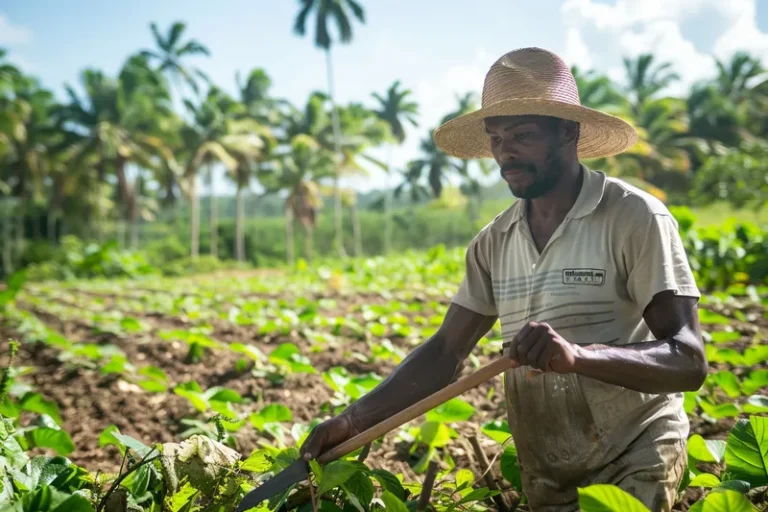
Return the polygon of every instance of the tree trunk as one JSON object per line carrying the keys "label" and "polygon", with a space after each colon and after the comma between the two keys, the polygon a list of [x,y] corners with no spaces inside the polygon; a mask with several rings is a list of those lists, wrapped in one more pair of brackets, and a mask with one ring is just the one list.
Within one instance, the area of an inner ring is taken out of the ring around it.
{"label": "tree trunk", "polygon": [[19,262],[24,251],[25,237],[25,221],[26,203],[24,198],[20,196],[19,207],[19,211],[17,219],[15,253],[14,258],[15,262]]}
{"label": "tree trunk", "polygon": [[210,253],[213,257],[217,257],[217,213],[216,200],[213,179],[213,167],[211,163],[209,166],[208,180],[209,194],[210,222]]}
{"label": "tree trunk", "polygon": [[359,214],[356,203],[351,205],[351,212],[353,233],[355,252],[355,257],[362,257],[363,253],[360,222]]}
{"label": "tree trunk", "polygon": [[335,156],[335,161],[336,165],[334,181],[335,221],[335,243],[338,254],[342,258],[346,258],[346,252],[344,248],[343,239],[342,211],[340,182],[341,166],[340,129],[334,94],[331,52],[329,47],[326,51],[327,72],[329,92],[329,97],[331,101],[332,111],[332,123],[334,136]]}
{"label": "tree trunk", "polygon": [[12,217],[12,210],[10,197],[7,197],[3,202],[3,223],[2,221],[3,234],[2,238],[3,242],[3,248],[2,255],[4,274],[9,275],[13,270],[13,266]]}
{"label": "tree trunk", "polygon": [[190,242],[191,250],[191,256],[193,259],[197,259],[199,255],[200,222],[200,216],[199,197],[197,191],[197,184],[196,175],[191,175],[190,192],[190,199],[191,203],[190,210],[191,238]]}
{"label": "tree trunk", "polygon": [[305,226],[305,257],[308,262],[312,261],[313,254],[314,238],[314,228],[310,223]]}
{"label": "tree trunk", "polygon": [[241,262],[245,260],[244,247],[244,205],[243,188],[238,184],[236,195],[236,251],[235,251],[237,260]]}
{"label": "tree trunk", "polygon": [[293,219],[293,213],[290,206],[286,206],[285,212],[286,224],[286,246],[288,265],[293,266],[295,262],[294,242]]}
{"label": "tree trunk", "polygon": [[392,175],[392,160],[394,144],[390,144],[388,150],[388,159],[387,163],[388,175],[388,185],[385,197],[385,205],[384,248],[384,254],[387,255],[390,253],[392,245],[392,215],[394,190],[391,186],[393,180]]}

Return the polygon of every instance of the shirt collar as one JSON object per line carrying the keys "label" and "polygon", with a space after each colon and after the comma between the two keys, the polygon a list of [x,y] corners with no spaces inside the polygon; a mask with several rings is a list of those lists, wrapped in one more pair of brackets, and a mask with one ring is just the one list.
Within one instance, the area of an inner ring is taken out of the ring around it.
{"label": "shirt collar", "polygon": [[[583,179],[582,186],[576,201],[565,218],[581,218],[593,212],[599,204],[603,196],[606,178],[604,172],[591,170],[581,163],[583,171]],[[497,221],[494,224],[494,228],[502,232],[506,232],[517,222],[522,219],[525,214],[527,200],[518,200],[509,208],[500,214]]]}

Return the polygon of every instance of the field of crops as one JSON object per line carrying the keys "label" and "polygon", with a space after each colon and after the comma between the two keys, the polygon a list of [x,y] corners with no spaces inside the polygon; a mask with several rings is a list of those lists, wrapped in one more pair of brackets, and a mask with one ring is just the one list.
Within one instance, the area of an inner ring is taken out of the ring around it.
{"label": "field of crops", "polygon": [[[0,440],[0,510],[30,511],[66,510],[227,511],[263,477],[287,465],[310,427],[354,401],[388,375],[409,350],[436,331],[463,272],[463,249],[425,253],[292,270],[233,272],[189,278],[51,283],[11,283],[0,298],[3,308],[1,366],[6,366],[15,339],[20,346],[0,388]],[[500,376],[387,435],[364,453],[315,469],[313,490],[305,483],[259,510],[277,510],[280,501],[303,510],[415,510],[427,475],[430,505],[437,510],[525,510],[513,442],[502,446],[508,435]],[[749,511],[766,509],[768,477],[768,288],[735,286],[703,297],[700,314],[711,371],[700,392],[687,394],[686,407],[692,426],[688,475],[683,483],[676,510]],[[582,491],[582,510],[646,510],[614,489],[597,486]],[[499,325],[481,341],[464,370],[468,374],[500,353]],[[482,476],[487,461],[493,462],[491,472]],[[196,466],[184,457],[203,457]],[[162,449],[166,459],[155,458]]]}

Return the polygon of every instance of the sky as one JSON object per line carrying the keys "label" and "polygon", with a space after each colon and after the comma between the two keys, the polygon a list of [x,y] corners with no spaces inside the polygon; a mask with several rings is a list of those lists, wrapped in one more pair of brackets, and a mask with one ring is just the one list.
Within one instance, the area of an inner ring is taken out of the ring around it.
{"label": "sky", "polygon": [[[624,79],[622,59],[651,51],[660,59],[671,62],[683,78],[669,93],[682,95],[694,81],[712,76],[715,68],[713,56],[726,60],[736,50],[748,50],[768,63],[768,0],[358,0],[366,9],[366,22],[355,25],[353,43],[333,46],[334,83],[337,102],[358,101],[374,107],[373,92],[383,94],[396,79],[413,91],[413,98],[420,105],[419,126],[408,129],[406,142],[392,153],[395,167],[418,155],[420,140],[430,135],[442,116],[456,107],[456,97],[472,90],[480,95],[486,70],[503,54],[519,47],[538,46],[558,53],[568,64],[602,71],[621,83]],[[65,84],[77,86],[82,69],[92,66],[114,76],[131,53],[154,45],[149,25],[154,20],[164,33],[174,20],[187,23],[186,38],[195,37],[209,48],[212,56],[192,58],[189,62],[206,72],[216,84],[235,95],[235,72],[245,76],[256,66],[265,69],[273,81],[272,93],[302,107],[313,90],[328,90],[325,55],[315,47],[310,35],[301,38],[291,31],[298,8],[298,0],[222,0],[215,2],[196,0],[112,0],[105,2],[81,0],[0,0],[0,47],[9,50],[9,60],[37,77],[63,101]],[[372,168],[370,175],[348,180],[347,185],[363,190],[394,184],[398,180]],[[227,181],[219,177],[216,192],[229,192]],[[385,160],[385,149],[372,154]]]}

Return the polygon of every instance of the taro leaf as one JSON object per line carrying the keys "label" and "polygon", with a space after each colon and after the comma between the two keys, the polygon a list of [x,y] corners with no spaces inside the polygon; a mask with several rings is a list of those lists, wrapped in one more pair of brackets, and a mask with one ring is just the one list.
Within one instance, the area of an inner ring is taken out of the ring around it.
{"label": "taro leaf", "polygon": [[741,338],[741,334],[737,331],[718,331],[710,333],[711,340],[715,343],[727,343],[737,341]]}
{"label": "taro leaf", "polygon": [[715,419],[719,419],[729,417],[738,417],[740,414],[739,408],[733,403],[718,404],[718,405],[713,404],[708,400],[702,400],[700,403],[702,410],[708,415]]}
{"label": "taro leaf", "polygon": [[743,380],[741,384],[742,392],[747,395],[751,395],[757,391],[764,388],[768,388],[768,370],[761,369],[750,372],[749,376]]}
{"label": "taro leaf", "polygon": [[730,324],[732,320],[729,318],[720,314],[712,312],[703,308],[699,310],[699,318],[702,325],[718,324],[719,325],[726,325]]}
{"label": "taro leaf", "polygon": [[25,432],[25,438],[30,448],[38,447],[43,448],[51,448],[60,455],[65,456],[76,450],[72,440],[66,431],[47,427],[35,427]]}
{"label": "taro leaf", "polygon": [[731,398],[735,398],[741,396],[741,390],[739,380],[733,372],[727,371],[720,371],[708,377],[714,384],[718,386]]}
{"label": "taro leaf", "polygon": [[738,420],[729,433],[725,454],[726,470],[732,478],[747,481],[754,487],[768,484],[768,472],[766,459],[768,459],[768,418],[764,417],[751,416],[749,420],[745,419]]}
{"label": "taro leaf", "polygon": [[745,413],[751,414],[755,414],[768,413],[768,396],[754,395],[749,397],[746,403],[742,405],[742,408]]}
{"label": "taro leaf", "polygon": [[508,439],[511,434],[509,428],[507,420],[501,421],[498,420],[489,422],[482,425],[482,432],[489,437],[497,442],[502,443]]}
{"label": "taro leaf", "polygon": [[708,473],[702,473],[694,478],[688,485],[690,487],[697,487],[712,488],[717,486],[721,483],[718,477],[712,474]]}
{"label": "taro leaf", "polygon": [[214,387],[206,391],[204,395],[211,401],[229,402],[236,403],[241,403],[243,399],[239,393],[234,390],[227,388],[218,387]]}
{"label": "taro leaf", "polygon": [[420,435],[421,441],[428,445],[431,448],[436,448],[443,447],[451,441],[451,431],[443,422],[426,421],[420,428]]}
{"label": "taro leaf", "polygon": [[52,401],[45,400],[40,393],[28,393],[20,400],[19,407],[23,410],[34,412],[40,414],[46,414],[52,418],[58,425],[62,425],[63,423],[57,404]]}
{"label": "taro leaf", "polygon": [[426,417],[426,421],[443,422],[457,422],[466,421],[471,418],[475,411],[474,407],[467,402],[458,398],[454,398],[442,404],[427,412]]}
{"label": "taro leaf", "polygon": [[357,501],[356,507],[363,512],[368,508],[374,496],[374,487],[369,476],[360,471],[358,471],[351,476],[348,480],[341,485],[344,490],[352,502]]}
{"label": "taro leaf", "polygon": [[401,500],[405,500],[405,491],[401,483],[394,474],[388,471],[379,469],[371,470],[371,475],[377,480],[383,489]]}
{"label": "taro leaf", "polygon": [[743,356],[743,361],[745,365],[750,367],[755,366],[768,360],[768,345],[764,344],[763,345],[751,346],[745,349]]}
{"label": "taro leaf", "polygon": [[753,512],[755,509],[746,497],[742,494],[736,491],[730,490],[725,490],[711,493],[705,498],[703,503],[702,512]]}
{"label": "taro leaf", "polygon": [[323,469],[322,479],[319,487],[318,494],[321,495],[339,486],[344,483],[355,474],[359,470],[357,466],[345,460],[336,460],[326,465]]}
{"label": "taro leaf", "polygon": [[281,404],[269,404],[263,408],[257,413],[252,413],[250,416],[251,423],[258,429],[263,429],[266,423],[290,422],[293,418],[292,414],[289,408]]}
{"label": "taro leaf", "polygon": [[648,508],[632,495],[616,486],[608,484],[596,484],[578,489],[578,500],[581,512],[649,512]]}
{"label": "taro leaf", "polygon": [[125,448],[133,449],[140,457],[144,457],[153,450],[153,449],[129,435],[121,434],[117,428],[111,431],[111,435],[118,443],[118,447],[123,455]]}
{"label": "taro leaf", "polygon": [[688,441],[688,453],[697,460],[702,462],[719,463],[722,461],[726,448],[726,442],[721,440],[706,440],[698,434],[693,434]]}
{"label": "taro leaf", "polygon": [[384,503],[386,512],[409,512],[408,508],[401,499],[396,496],[388,491],[383,491],[381,498]]}

